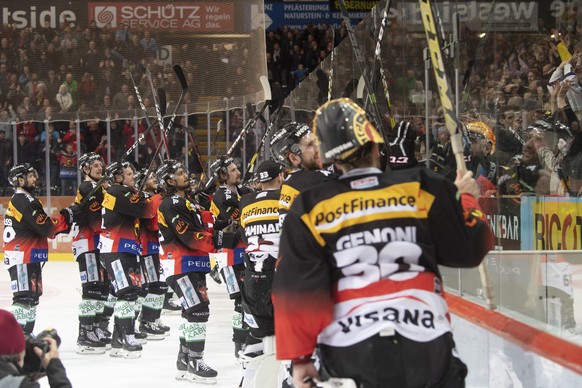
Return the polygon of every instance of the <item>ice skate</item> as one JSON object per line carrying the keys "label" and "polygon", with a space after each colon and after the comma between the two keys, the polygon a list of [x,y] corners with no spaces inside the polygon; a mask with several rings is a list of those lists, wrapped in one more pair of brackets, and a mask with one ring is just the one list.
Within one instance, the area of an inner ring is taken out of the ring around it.
{"label": "ice skate", "polygon": [[89,355],[90,354],[101,354],[105,353],[106,349],[106,344],[99,339],[93,331],[88,329],[82,326],[79,330],[79,336],[77,342],[78,347],[76,351],[77,354]]}
{"label": "ice skate", "polygon": [[188,372],[189,380],[194,382],[208,384],[216,384],[217,380],[217,371],[212,368],[206,364],[202,358],[189,358],[187,370]]}
{"label": "ice skate", "polygon": [[157,325],[155,321],[141,321],[139,328],[139,332],[147,334],[147,339],[156,340],[163,340],[166,336],[166,332]]}
{"label": "ice skate", "polygon": [[137,341],[134,334],[124,334],[118,331],[114,330],[112,341],[112,347],[110,353],[110,357],[120,357],[128,359],[133,358],[137,358],[141,357],[141,352],[143,349],[141,345]]}

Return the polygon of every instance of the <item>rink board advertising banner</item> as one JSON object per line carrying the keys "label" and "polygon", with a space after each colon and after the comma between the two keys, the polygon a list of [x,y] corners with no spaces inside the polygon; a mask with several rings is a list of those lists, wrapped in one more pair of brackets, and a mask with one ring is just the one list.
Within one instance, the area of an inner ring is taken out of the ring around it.
{"label": "rink board advertising banner", "polygon": [[162,31],[201,32],[210,33],[228,33],[234,31],[234,6],[232,2],[171,2],[167,3],[151,2],[124,2],[120,3],[114,2],[88,2],[88,20],[95,20],[97,27],[102,28],[109,25],[112,29],[116,29],[127,23],[131,29],[140,29]]}
{"label": "rink board advertising banner", "polygon": [[480,198],[479,203],[489,222],[495,238],[495,245],[504,250],[519,250],[521,246],[521,211],[520,198]]}
{"label": "rink board advertising banner", "polygon": [[522,250],[582,250],[582,198],[523,197],[521,207],[522,221]]}

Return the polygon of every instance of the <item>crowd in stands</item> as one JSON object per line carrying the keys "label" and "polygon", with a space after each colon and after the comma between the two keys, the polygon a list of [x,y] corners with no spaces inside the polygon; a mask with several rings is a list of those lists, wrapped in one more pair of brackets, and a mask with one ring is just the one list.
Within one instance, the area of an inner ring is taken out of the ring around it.
{"label": "crowd in stands", "polygon": [[[77,173],[67,169],[76,163],[76,121],[58,120],[59,114],[70,112],[114,112],[110,117],[132,117],[136,114],[122,113],[139,111],[128,72],[124,71],[121,59],[112,54],[112,50],[122,53],[133,66],[141,63],[153,72],[156,86],[165,88],[169,101],[176,101],[181,89],[170,67],[157,65],[155,57],[158,46],[155,34],[142,30],[130,30],[125,25],[118,29],[100,29],[92,22],[88,28],[30,29],[16,30],[4,25],[0,32],[0,180],[6,187],[6,174],[13,162],[12,135],[17,134],[18,161],[30,161],[39,170],[49,174],[59,187],[53,194],[73,194]],[[575,25],[567,30],[555,31],[555,39],[543,28],[538,34],[495,33],[495,48],[491,37],[480,38],[477,32],[466,29],[463,33],[461,63],[467,63],[462,86],[461,118],[464,122],[483,121],[494,131],[496,138],[495,152],[488,156],[498,167],[495,180],[520,160],[511,157],[523,154],[525,147],[535,146],[538,163],[550,174],[570,174],[559,181],[572,181],[573,187],[558,189],[554,181],[552,190],[538,190],[538,194],[577,193],[575,180],[582,179],[577,162],[572,166],[571,160],[578,146],[578,117],[582,112],[582,91],[577,78],[580,67],[580,27]],[[431,116],[429,148],[436,149],[439,128],[443,126],[437,93],[424,93],[422,50],[425,45],[424,33],[407,33],[406,26],[393,22],[384,41],[385,57],[394,59],[383,63],[390,87],[393,113],[397,120],[412,117],[422,137],[424,132],[424,101],[429,98]],[[280,84],[286,94],[295,87],[327,57],[333,48],[348,35],[344,25],[334,31],[327,25],[310,25],[304,30],[283,27],[266,33],[266,60],[269,80]],[[111,152],[113,161],[135,141],[135,120],[111,120],[111,139],[107,140],[104,120],[93,119],[80,122],[82,151]],[[193,49],[184,44],[176,48],[174,58],[185,70],[189,81],[203,78],[200,67],[192,61]],[[182,124],[171,129],[170,137],[173,157],[186,155],[184,131],[192,131],[192,123],[182,119]],[[153,137],[137,148],[139,167],[149,163],[155,148]],[[136,74],[145,107],[152,107],[152,97],[147,78]],[[531,128],[539,119],[553,123],[550,130],[536,130],[533,137]],[[46,130],[49,134],[50,167],[45,169]],[[143,132],[148,125],[140,119],[137,132]],[[241,50],[241,61],[248,61],[248,50]],[[560,55],[559,42],[564,52],[574,53],[573,57]],[[9,123],[18,122],[16,133]],[[550,155],[559,159],[559,164],[549,159]],[[548,88],[549,79],[558,87]],[[68,151],[68,144],[73,144],[73,153]],[[564,142],[570,150],[564,155]],[[46,127],[46,118],[53,123]],[[561,138],[561,152],[557,147]]]}

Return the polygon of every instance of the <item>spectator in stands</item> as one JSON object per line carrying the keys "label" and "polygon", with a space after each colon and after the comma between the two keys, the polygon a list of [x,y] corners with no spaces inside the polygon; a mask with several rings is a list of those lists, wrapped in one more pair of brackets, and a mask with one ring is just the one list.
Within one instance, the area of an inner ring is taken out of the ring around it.
{"label": "spectator in stands", "polygon": [[3,193],[4,187],[8,184],[7,179],[7,175],[12,165],[13,158],[12,147],[12,143],[6,139],[6,133],[4,129],[0,128],[0,195],[4,194]]}
{"label": "spectator in stands", "polygon": [[35,142],[27,140],[27,136],[25,130],[21,130],[18,132],[16,154],[18,164],[25,163],[29,163],[38,168],[37,158],[38,154],[37,152],[38,148]]}
{"label": "spectator in stands", "polygon": [[97,87],[92,74],[88,72],[85,72],[79,85],[79,102],[91,106],[94,104]]}
{"label": "spectator in stands", "polygon": [[158,44],[156,40],[152,37],[150,31],[145,30],[144,33],[144,37],[140,40],[140,44],[143,49],[143,53],[146,58],[152,59],[156,58],[158,49]]}
{"label": "spectator in stands", "polygon": [[73,99],[66,85],[62,84],[59,89],[59,93],[57,94],[55,98],[60,108],[60,112],[68,112],[71,110],[73,103]]}
{"label": "spectator in stands", "polygon": [[59,163],[59,174],[61,189],[60,195],[75,195],[77,188],[77,155],[72,143],[66,143],[63,150],[58,151],[55,155]]}
{"label": "spectator in stands", "polygon": [[[62,138],[62,142],[65,148],[67,144],[71,144],[76,152],[78,150],[77,143],[77,123],[71,120],[68,124],[68,129],[65,133]],[[81,147],[81,152],[84,153],[86,149],[83,133],[80,133]]]}
{"label": "spectator in stands", "polygon": [[73,104],[73,105],[77,104],[78,100],[78,82],[73,78],[73,74],[69,72],[67,72],[65,77],[65,81],[63,83],[66,87],[71,96]]}
{"label": "spectator in stands", "polygon": [[129,89],[128,84],[124,83],[121,87],[121,90],[116,93],[113,98],[113,105],[118,109],[124,109],[127,105],[127,100],[129,95]]}

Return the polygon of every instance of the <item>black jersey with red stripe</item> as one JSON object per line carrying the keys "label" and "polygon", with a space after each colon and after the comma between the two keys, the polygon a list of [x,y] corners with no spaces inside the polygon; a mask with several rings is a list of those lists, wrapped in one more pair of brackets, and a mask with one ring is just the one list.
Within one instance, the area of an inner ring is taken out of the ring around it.
{"label": "black jersey with red stripe", "polygon": [[189,200],[178,195],[172,195],[163,199],[158,209],[159,241],[161,245],[160,253],[161,263],[166,277],[183,273],[194,272],[210,272],[210,264],[208,253],[214,251],[214,246],[212,242],[212,234],[207,231],[203,222],[199,207]]}
{"label": "black jersey with red stripe", "polygon": [[316,342],[332,346],[349,346],[382,332],[395,331],[412,340],[422,342],[429,341],[449,331],[448,309],[442,295],[439,265],[458,267],[476,267],[493,245],[493,237],[489,226],[474,197],[464,194],[459,197],[453,183],[427,169],[415,168],[384,173],[377,169],[355,169],[339,178],[310,188],[299,194],[286,217],[282,232],[278,264],[273,285],[278,359],[292,359],[312,353]]}
{"label": "black jersey with red stripe", "polygon": [[143,193],[146,197],[151,199],[153,208],[156,215],[149,219],[144,219],[140,220],[140,237],[142,248],[142,256],[155,254],[159,254],[159,229],[157,211],[163,199],[160,193],[152,195],[147,193]]}
{"label": "black jersey with red stripe", "polygon": [[4,219],[3,247],[4,251],[4,263],[8,268],[18,264],[24,264],[44,262],[48,260],[48,243],[47,238],[52,238],[60,232],[68,228],[63,216],[55,217],[49,217],[44,210],[40,201],[29,193],[19,188],[11,198],[6,211]]}
{"label": "black jersey with red stripe", "polygon": [[[73,238],[73,253],[76,259],[79,255],[89,251],[93,251],[97,249],[102,225],[102,204],[105,190],[101,188],[92,193],[90,198],[86,200],[82,207],[83,217],[76,225],[76,229]],[[91,193],[96,186],[98,182],[85,180],[81,183],[78,189],[75,201],[76,205],[82,203],[86,197]]]}
{"label": "black jersey with red stripe", "polygon": [[114,184],[107,191],[102,204],[103,208],[103,229],[100,236],[99,247],[100,252],[105,253],[111,253],[122,252],[141,255],[141,245],[139,237],[140,223],[140,219],[150,219],[155,216],[155,212],[151,199],[145,197],[126,185]]}

